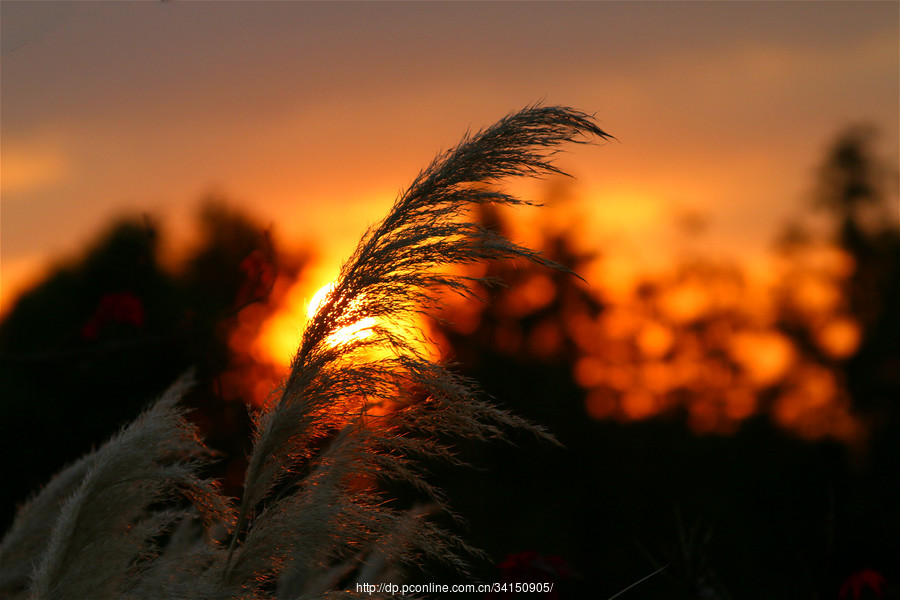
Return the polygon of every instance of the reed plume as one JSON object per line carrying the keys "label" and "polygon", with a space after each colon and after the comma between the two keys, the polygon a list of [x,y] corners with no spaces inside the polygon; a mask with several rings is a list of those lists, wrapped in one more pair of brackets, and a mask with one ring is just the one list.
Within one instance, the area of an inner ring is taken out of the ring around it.
{"label": "reed plume", "polygon": [[232,509],[213,483],[197,475],[211,458],[211,452],[202,443],[177,404],[190,382],[186,377],[175,383],[151,408],[99,449],[86,456],[56,476],[52,482],[22,508],[0,547],[4,593],[18,591],[27,585],[33,598],[115,598],[125,595],[140,578],[142,571],[150,567],[158,550],[152,542],[185,517],[188,502],[201,513],[208,524],[229,522]]}
{"label": "reed plume", "polygon": [[[424,512],[448,509],[444,497],[419,468],[423,458],[461,462],[453,447],[459,439],[502,439],[508,429],[520,428],[551,440],[549,433],[484,399],[474,384],[422,350],[425,334],[415,317],[436,309],[444,292],[471,295],[473,279],[460,275],[455,266],[493,259],[526,259],[553,268],[563,268],[475,222],[470,212],[480,204],[520,205],[529,203],[494,187],[505,178],[562,173],[550,160],[563,142],[583,143],[610,137],[587,115],[569,108],[533,106],[510,115],[438,156],[398,198],[385,219],[367,231],[305,330],[287,377],[269,404],[257,416],[241,502],[233,509],[211,484],[195,476],[208,452],[191,436],[170,392],[149,412],[105,446],[59,476],[20,515],[2,545],[2,560],[12,557],[18,585],[28,564],[36,565],[28,584],[31,597],[74,597],[92,590],[97,598],[132,597],[251,598],[356,597],[352,583],[378,577],[372,566],[414,564],[424,555],[465,569],[464,555],[474,552],[462,539],[425,518]],[[179,523],[191,522],[174,509],[150,510],[177,491],[207,518],[205,540],[187,545],[176,561],[168,548],[156,552],[149,543]],[[383,482],[401,483],[417,491],[428,508],[395,504],[381,492]],[[227,532],[227,540],[216,538],[214,523]],[[138,444],[154,449],[149,457],[137,452]],[[55,522],[50,532],[40,522]],[[124,584],[126,574],[139,583]]]}

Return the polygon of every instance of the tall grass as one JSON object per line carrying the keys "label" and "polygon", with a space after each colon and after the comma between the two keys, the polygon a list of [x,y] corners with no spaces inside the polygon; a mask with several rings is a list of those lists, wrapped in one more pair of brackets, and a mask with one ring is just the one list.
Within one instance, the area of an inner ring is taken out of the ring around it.
{"label": "tall grass", "polygon": [[[421,350],[424,333],[413,316],[433,310],[447,291],[470,295],[472,281],[451,267],[491,259],[528,259],[555,269],[562,267],[474,222],[469,213],[480,204],[521,205],[527,202],[495,188],[502,179],[561,172],[550,160],[562,143],[609,138],[586,114],[568,108],[532,106],[508,116],[438,156],[398,198],[384,221],[368,230],[305,331],[285,382],[255,419],[254,436],[240,502],[223,497],[216,485],[198,475],[211,456],[177,405],[188,384],[182,379],[142,416],[99,449],[60,473],[22,508],[0,547],[1,593],[14,598],[267,598],[356,597],[355,584],[392,576],[426,556],[465,570],[465,557],[474,552],[457,534],[437,526],[424,515],[448,508],[441,492],[419,467],[422,458],[460,462],[453,445],[461,439],[503,439],[508,429],[519,428],[552,440],[545,430],[493,405],[478,393],[476,386]],[[414,488],[422,502],[412,505],[392,501],[383,491],[386,483]]]}

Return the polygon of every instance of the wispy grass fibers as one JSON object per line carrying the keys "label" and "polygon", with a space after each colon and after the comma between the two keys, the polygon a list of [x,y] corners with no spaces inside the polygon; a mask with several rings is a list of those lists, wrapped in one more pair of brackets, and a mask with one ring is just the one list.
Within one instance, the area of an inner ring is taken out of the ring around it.
{"label": "wispy grass fibers", "polygon": [[[470,218],[478,204],[520,205],[529,203],[497,188],[502,179],[562,172],[550,160],[561,144],[609,138],[588,115],[568,108],[533,106],[510,115],[438,156],[397,199],[385,220],[368,230],[306,329],[285,382],[257,417],[242,498],[236,506],[196,474],[210,456],[177,407],[181,383],[115,438],[62,473],[22,509],[0,548],[3,591],[13,597],[52,598],[275,598],[356,597],[354,582],[385,576],[374,565],[397,569],[427,556],[463,569],[470,549],[461,538],[424,517],[427,511],[447,508],[443,497],[418,466],[422,458],[459,462],[452,445],[461,439],[502,439],[511,427],[552,439],[542,428],[498,408],[479,394],[475,385],[423,351],[424,334],[414,316],[434,310],[446,291],[470,295],[473,281],[453,267],[493,259],[523,259],[561,269],[534,251],[514,243]],[[381,492],[386,481],[404,484],[417,491],[427,506],[400,507]],[[191,533],[194,514],[201,515],[205,534]],[[364,332],[346,333],[365,319]]]}

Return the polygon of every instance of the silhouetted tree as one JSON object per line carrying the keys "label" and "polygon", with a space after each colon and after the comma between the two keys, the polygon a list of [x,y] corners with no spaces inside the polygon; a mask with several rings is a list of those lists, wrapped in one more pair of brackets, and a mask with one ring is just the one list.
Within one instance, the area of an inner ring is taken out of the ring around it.
{"label": "silhouetted tree", "polygon": [[858,352],[848,359],[846,366],[849,387],[856,406],[879,419],[895,419],[900,398],[900,269],[900,225],[889,209],[888,201],[897,202],[897,174],[874,151],[874,129],[857,125],[845,131],[837,140],[820,169],[820,181],[815,198],[816,204],[830,215],[834,222],[834,242],[852,258],[852,271],[843,283],[842,291],[849,304],[849,309],[861,326],[861,344]]}
{"label": "silhouetted tree", "polygon": [[[280,256],[268,232],[243,214],[227,207],[223,198],[208,198],[200,205],[198,242],[177,272],[168,272],[159,261],[160,228],[148,218],[127,219],[112,224],[84,254],[53,269],[46,278],[21,296],[0,326],[0,434],[9,448],[28,449],[8,464],[0,498],[0,525],[6,528],[16,504],[63,465],[112,435],[122,424],[134,418],[147,402],[161,393],[180,373],[193,366],[200,381],[187,401],[195,410],[192,416],[210,436],[210,444],[242,458],[248,419],[240,388],[232,385],[228,402],[222,401],[218,378],[249,357],[238,357],[229,346],[229,333],[242,309],[267,298],[279,262],[285,262],[287,275],[295,277],[303,262]],[[46,443],[33,443],[36,435]]]}
{"label": "silhouetted tree", "polygon": [[[874,153],[871,132],[857,127],[840,136],[827,155],[817,179],[815,201],[782,238],[780,278],[772,291],[756,285],[739,265],[720,264],[706,257],[677,261],[670,274],[644,278],[628,301],[603,297],[604,281],[590,281],[590,291],[573,279],[549,277],[524,265],[499,267],[509,287],[484,289],[490,303],[473,303],[450,315],[441,330],[454,355],[496,396],[516,396],[527,415],[547,424],[570,450],[566,457],[545,454],[526,468],[509,467],[502,453],[487,457],[488,471],[455,483],[451,491],[476,532],[487,531],[479,542],[500,561],[507,552],[563,556],[578,572],[596,574],[595,585],[609,584],[611,573],[631,573],[611,595],[667,561],[672,565],[634,594],[644,598],[701,597],[832,597],[866,567],[895,581],[900,504],[896,402],[900,399],[898,234],[896,218],[887,218],[886,199],[896,197],[895,178]],[[546,255],[578,272],[590,259],[564,230],[539,247]],[[806,225],[815,206],[831,217],[833,237],[823,238]],[[703,525],[702,545],[687,543],[675,513]],[[481,506],[505,505],[504,517],[480,520]],[[485,212],[481,221],[501,231],[507,226],[501,213]],[[855,444],[854,450],[823,435]],[[504,497],[486,492],[501,487]],[[649,552],[634,552],[636,543]]]}
{"label": "silhouetted tree", "polygon": [[886,575],[889,582],[899,577],[900,553],[895,542],[900,536],[900,480],[896,470],[900,457],[900,311],[900,225],[888,206],[898,201],[897,170],[877,155],[875,148],[875,132],[871,127],[854,126],[841,133],[821,165],[814,203],[831,218],[830,241],[849,258],[848,274],[837,282],[848,313],[858,327],[858,349],[832,365],[852,399],[853,406],[868,422],[870,434],[867,460],[853,474],[849,486],[837,487],[833,501],[835,517],[830,568],[840,579],[874,568]]}

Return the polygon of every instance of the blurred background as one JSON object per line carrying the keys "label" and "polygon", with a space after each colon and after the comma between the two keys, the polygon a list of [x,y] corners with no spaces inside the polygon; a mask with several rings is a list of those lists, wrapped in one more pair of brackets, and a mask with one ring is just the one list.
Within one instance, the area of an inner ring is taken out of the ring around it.
{"label": "blurred background", "polygon": [[[488,303],[452,301],[430,328],[437,349],[502,404],[552,429],[565,448],[519,438],[514,445],[464,448],[476,470],[431,468],[470,527],[466,535],[490,555],[473,573],[488,581],[553,580],[559,597],[609,597],[667,564],[624,598],[897,598],[900,585],[900,379],[898,163],[900,159],[900,7],[895,3],[203,3],[5,2],[1,2],[0,433],[6,452],[0,510],[4,530],[21,502],[62,466],[105,440],[191,364],[201,380],[190,400],[194,419],[223,457],[218,475],[238,494],[248,442],[248,411],[262,404],[287,369],[314,293],[331,281],[363,232],[440,149],[530,103],[565,104],[592,113],[617,142],[566,149],[557,164],[575,177],[509,183],[510,189],[545,206],[517,212],[485,210],[477,218],[575,270],[585,281],[521,264],[491,264],[470,273],[499,275],[509,287],[480,291]],[[420,580],[450,582],[454,575],[434,570]]]}

